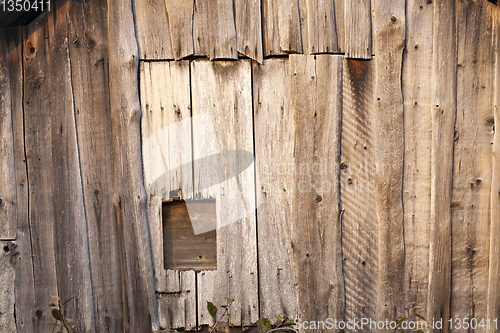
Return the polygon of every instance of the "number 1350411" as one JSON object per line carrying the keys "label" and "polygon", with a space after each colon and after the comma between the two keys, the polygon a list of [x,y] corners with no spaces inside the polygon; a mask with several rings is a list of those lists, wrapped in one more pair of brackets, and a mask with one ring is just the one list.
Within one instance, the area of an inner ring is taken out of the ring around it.
{"label": "number 1350411", "polygon": [[474,330],[477,329],[493,329],[498,330],[498,318],[492,319],[484,319],[484,318],[480,320],[475,318],[450,318],[449,321],[449,328],[452,329],[458,329],[456,330],[465,329],[465,330],[470,329]]}
{"label": "number 1350411", "polygon": [[0,7],[2,11],[7,12],[12,12],[33,11],[37,11],[41,12],[46,10],[50,12],[50,0],[4,0],[0,2]]}

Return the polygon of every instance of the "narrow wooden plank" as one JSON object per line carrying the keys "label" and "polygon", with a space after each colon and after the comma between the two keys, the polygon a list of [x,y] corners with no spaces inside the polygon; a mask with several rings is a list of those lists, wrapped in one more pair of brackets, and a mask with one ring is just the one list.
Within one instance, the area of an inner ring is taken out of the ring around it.
{"label": "narrow wooden plank", "polygon": [[237,51],[262,64],[263,62],[263,52],[262,29],[261,6],[261,0],[234,0],[235,12],[235,20],[237,36]]}
{"label": "narrow wooden plank", "polygon": [[345,22],[345,55],[347,58],[362,59],[371,59],[372,55],[372,17],[371,0],[356,0],[354,1],[345,1]]}
{"label": "narrow wooden plank", "polygon": [[267,59],[265,66],[253,63],[253,82],[256,171],[260,179],[260,187],[256,189],[261,194],[262,202],[257,211],[259,260],[260,302],[260,313],[262,317],[271,318],[278,313],[284,313],[290,316],[297,315],[297,295],[291,237],[292,220],[295,216],[294,195],[295,176],[294,141],[295,125],[294,116],[292,112],[289,85],[291,75],[289,71],[288,59]]}
{"label": "narrow wooden plank", "polygon": [[0,138],[2,138],[0,142],[0,168],[2,171],[0,177],[0,219],[3,223],[0,223],[0,240],[15,240],[17,232],[17,220],[16,173],[14,161],[14,138],[12,118],[13,118],[12,96],[8,63],[8,52],[12,50],[8,47],[9,43],[7,33],[2,31],[0,34],[0,66],[1,70],[0,75]]}
{"label": "narrow wooden plank", "polygon": [[455,23],[456,11],[455,2],[450,0],[434,4],[433,49],[433,74],[432,85],[433,89],[431,110],[432,118],[432,146],[431,169],[431,208],[430,231],[429,268],[429,282],[426,318],[443,319],[443,330],[447,331],[448,324],[451,287],[451,220],[451,197],[453,161],[453,136],[455,124],[456,108],[456,32]]}
{"label": "narrow wooden plank", "polygon": [[87,220],[93,289],[93,299],[95,311],[95,331],[123,331],[123,306],[122,273],[120,265],[120,259],[117,220],[113,205],[113,188],[114,166],[111,153],[112,145],[111,120],[109,110],[109,104],[107,38],[107,5],[105,1],[93,1],[85,3],[72,2],[69,14],[69,49],[71,60],[71,76],[73,92],[80,162],[84,196],[83,203]]}
{"label": "narrow wooden plank", "polygon": [[[136,29],[141,59],[155,59],[160,60],[173,59],[176,55],[173,49],[169,24],[170,17],[167,13],[167,9],[165,1],[161,0],[136,0],[134,3],[135,19]],[[172,15],[175,21],[177,17]]]}
{"label": "narrow wooden plank", "polygon": [[397,0],[374,0],[373,14],[375,67],[375,86],[374,93],[375,99],[373,125],[375,130],[373,136],[375,159],[375,171],[373,176],[375,181],[375,209],[377,221],[378,262],[376,316],[379,321],[388,318],[396,318],[400,315],[404,315],[404,273],[405,255],[403,225],[403,178],[404,148],[403,103],[401,75],[403,52],[405,45],[405,3]]}
{"label": "narrow wooden plank", "polygon": [[[498,242],[498,236],[500,233],[500,211],[498,207],[500,207],[500,136],[499,132],[495,127],[494,134],[492,164],[492,178],[490,206],[491,212],[490,247],[489,276],[488,288],[487,311],[486,318],[500,318],[500,242]],[[500,13],[493,16],[494,22],[493,26],[496,40],[495,41],[496,48],[494,52],[495,60],[494,99],[494,124],[500,124],[500,54],[497,49],[500,45]],[[488,331],[490,333],[495,332],[496,328],[491,327]]]}
{"label": "narrow wooden plank", "polygon": [[13,247],[15,243],[4,241],[0,241],[0,317],[0,329],[2,332],[11,333],[17,332],[16,326],[15,307],[15,269],[14,265],[15,261],[14,256],[16,255],[17,249]]}
{"label": "narrow wooden plank", "polygon": [[158,303],[160,316],[160,326],[162,329],[177,328],[184,328],[188,330],[194,330],[196,327],[196,312],[189,309],[196,309],[196,296],[195,271],[186,271],[184,272],[180,272],[179,281],[180,288],[184,292],[174,293],[163,293],[159,295]]}
{"label": "narrow wooden plank", "polygon": [[263,12],[264,32],[265,56],[295,53],[303,53],[301,29],[300,14],[297,0],[262,0]]}
{"label": "narrow wooden plank", "polygon": [[139,63],[138,45],[135,35],[132,2],[127,0],[108,2],[108,32],[110,111],[113,142],[114,182],[114,194],[113,201],[117,221],[122,277],[124,321],[124,331],[137,332],[149,332],[152,326],[157,330],[159,323],[154,286],[153,262],[147,212],[147,193],[145,189],[141,160],[141,110],[138,79]]}
{"label": "narrow wooden plank", "polygon": [[338,53],[338,42],[336,24],[336,14],[334,1],[324,0],[299,0],[299,1],[303,47],[304,54]]}
{"label": "narrow wooden plank", "polygon": [[340,125],[342,101],[342,57],[329,55],[316,56],[300,55],[292,55],[290,59],[291,89],[291,100],[295,123],[301,125],[296,127],[294,139],[295,172],[297,176],[294,190],[296,210],[296,215],[292,222],[292,244],[298,287],[298,308],[302,320],[315,320],[315,318],[344,318],[344,281],[342,271],[342,266],[339,194]]}
{"label": "narrow wooden plank", "polygon": [[405,307],[414,304],[422,307],[426,312],[429,272],[429,225],[431,206],[431,163],[432,129],[431,104],[432,100],[432,86],[427,83],[432,80],[432,44],[434,9],[432,4],[425,0],[409,0],[407,4],[407,43],[403,61],[402,83],[404,100],[404,136],[405,144],[404,167],[403,199],[404,211],[405,259]]}
{"label": "narrow wooden plank", "polygon": [[[253,163],[232,178],[228,177],[232,170],[239,169],[244,161],[232,158],[228,150],[246,151],[253,154],[251,68],[250,60],[241,60],[237,62],[212,62],[202,60],[191,62],[193,117],[193,143],[196,198],[204,199],[215,198],[217,205],[217,227],[218,269],[214,271],[204,271],[197,273],[198,289],[198,325],[212,324],[212,319],[206,309],[206,301],[210,301],[217,305],[225,304],[225,297],[234,297],[235,302],[231,307],[235,326],[251,324],[258,319],[257,253],[256,244],[255,197],[254,167]],[[213,167],[224,167],[205,162],[201,158],[220,153],[223,154],[226,170],[222,169],[221,175],[213,173]],[[226,180],[219,184],[211,184],[211,180],[215,180],[220,176]]]}
{"label": "narrow wooden plank", "polygon": [[234,5],[232,0],[195,0],[193,19],[193,29],[194,51],[195,55],[206,56],[211,60],[218,59],[238,59],[238,55],[236,39],[236,32],[234,12]]}
{"label": "narrow wooden plank", "polygon": [[377,273],[378,267],[377,252],[377,222],[374,210],[375,204],[375,181],[373,177],[376,168],[375,164],[373,135],[374,129],[373,119],[374,115],[373,100],[374,78],[374,62],[346,59],[343,68],[343,94],[341,155],[341,197],[342,207],[345,211],[342,217],[342,247],[344,263],[344,272],[346,295],[346,320],[351,320],[355,318],[368,318],[375,313]]}
{"label": "narrow wooden plank", "polygon": [[345,53],[345,4],[346,0],[334,0],[335,12],[335,19],[337,38],[337,52],[343,54]]}
{"label": "narrow wooden plank", "polygon": [[173,54],[176,60],[184,58],[193,54],[194,50],[193,35],[193,23],[194,1],[165,0],[166,9],[167,9],[171,44]]}
{"label": "narrow wooden plank", "polygon": [[[454,164],[453,168],[452,217],[452,265],[450,318],[471,318],[487,313],[489,267],[491,210],[490,206],[492,174],[492,145],[494,138],[494,89],[495,43],[493,29],[493,18],[497,8],[488,2],[478,1],[458,2],[457,19],[458,50],[457,85],[457,111],[455,129]],[[441,106],[440,101],[436,101],[436,109]],[[447,134],[451,143],[451,128]]]}

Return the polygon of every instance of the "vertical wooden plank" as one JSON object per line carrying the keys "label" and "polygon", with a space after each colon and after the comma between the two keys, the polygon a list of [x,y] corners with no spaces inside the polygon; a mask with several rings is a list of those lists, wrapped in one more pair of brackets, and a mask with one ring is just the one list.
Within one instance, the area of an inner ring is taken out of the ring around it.
{"label": "vertical wooden plank", "polygon": [[376,188],[373,176],[375,172],[373,115],[374,63],[368,61],[345,59],[343,69],[343,97],[341,151],[341,197],[342,207],[345,211],[342,217],[342,247],[344,262],[344,274],[346,294],[346,320],[351,320],[355,318],[368,318],[375,313],[377,271],[378,267],[377,252],[377,219],[374,211]]}
{"label": "vertical wooden plank", "polygon": [[17,222],[16,173],[14,161],[14,142],[12,116],[12,96],[8,63],[9,51],[8,42],[6,32],[0,31],[0,92],[1,90],[0,99],[0,168],[2,171],[0,177],[0,219],[3,223],[0,223],[0,240],[15,240],[17,231]]}
{"label": "vertical wooden plank", "polygon": [[17,251],[15,243],[4,241],[0,241],[0,317],[0,329],[2,332],[11,333],[17,332],[16,326],[15,303],[15,278],[16,280],[14,263],[15,261],[14,257]]}
{"label": "vertical wooden plank", "polygon": [[[197,272],[198,290],[198,325],[212,324],[212,319],[206,309],[206,302],[211,301],[215,304],[225,304],[225,297],[234,297],[235,302],[231,307],[235,326],[251,324],[258,319],[258,298],[256,232],[255,209],[255,188],[253,163],[243,171],[232,178],[228,178],[231,169],[239,169],[241,161],[230,156],[228,150],[246,151],[253,154],[251,70],[250,60],[241,60],[237,62],[221,62],[195,61],[191,63],[193,122],[193,143],[196,198],[215,198],[217,206],[217,270]],[[222,174],[226,180],[219,184],[212,185],[210,181],[215,178],[210,165],[203,165],[201,158],[214,154],[225,158]]]}
{"label": "vertical wooden plank", "polygon": [[431,114],[432,86],[427,83],[432,79],[432,54],[433,4],[425,0],[409,0],[407,4],[407,43],[403,61],[402,83],[404,102],[404,138],[405,142],[404,165],[403,200],[404,212],[405,258],[405,307],[414,304],[421,306],[426,312],[427,306],[428,278],[429,274],[429,225],[431,205],[431,168],[432,122]]}
{"label": "vertical wooden plank", "polygon": [[456,110],[456,54],[455,1],[449,1],[434,3],[433,50],[433,56],[432,103],[431,107],[432,123],[431,189],[431,209],[430,232],[429,267],[429,282],[426,319],[443,319],[443,330],[446,331],[448,326],[450,296],[451,290],[451,207],[451,196],[453,165],[453,138]]}
{"label": "vertical wooden plank", "polygon": [[346,58],[363,59],[371,59],[372,53],[372,17],[371,0],[346,0],[345,3],[345,54]]}
{"label": "vertical wooden plank", "polygon": [[[487,312],[490,242],[491,205],[492,159],[492,145],[494,138],[494,73],[495,59],[494,54],[495,48],[493,28],[493,16],[497,8],[488,2],[478,1],[458,2],[457,19],[458,51],[456,115],[453,178],[452,207],[452,228],[453,232],[452,247],[451,307],[449,316],[455,318],[472,318]],[[440,101],[436,101],[436,109],[441,106]],[[451,142],[451,130],[448,134]]]}
{"label": "vertical wooden plank", "polygon": [[334,53],[338,53],[338,44],[336,24],[336,14],[334,1],[322,0],[299,0],[300,15],[301,21],[301,27],[304,53],[307,54]]}
{"label": "vertical wooden plank", "polygon": [[93,289],[93,299],[96,317],[96,331],[123,331],[122,275],[120,261],[117,221],[113,205],[113,173],[111,121],[109,110],[107,31],[107,5],[105,1],[92,1],[87,3],[72,2],[69,12],[69,48],[71,60],[71,73],[80,160],[84,197],[84,204],[88,227],[88,233]]}
{"label": "vertical wooden plank", "polygon": [[262,0],[263,11],[265,54],[267,56],[294,53],[303,53],[301,29],[300,14],[297,0]]}
{"label": "vertical wooden plank", "polygon": [[261,0],[234,0],[235,12],[235,20],[237,36],[237,51],[262,64],[263,62],[263,52],[262,29],[261,6]]}
{"label": "vertical wooden plank", "polygon": [[345,4],[346,0],[334,0],[335,12],[335,19],[337,38],[337,53],[345,53]]}
{"label": "vertical wooden plank", "polygon": [[[498,242],[498,236],[500,233],[500,143],[500,135],[498,129],[494,128],[493,154],[492,159],[492,178],[490,206],[491,212],[490,247],[489,277],[488,288],[487,311],[486,318],[500,318],[500,242]],[[498,12],[493,18],[493,23],[495,38],[495,48],[493,53],[495,58],[494,99],[494,124],[500,124],[500,54],[497,49],[500,45],[500,17]],[[496,328],[491,327],[487,332],[495,332]]]}
{"label": "vertical wooden plank", "polygon": [[[176,62],[141,62],[140,79],[142,108],[144,112],[142,122],[143,161],[146,178],[146,189],[148,194],[149,216],[155,272],[156,286],[156,292],[160,294],[159,307],[160,325],[164,328],[182,328],[191,329],[196,327],[196,310],[195,275],[172,270],[166,270],[164,265],[163,244],[162,201],[171,200],[174,196],[183,199],[192,199],[193,195],[191,122],[190,82],[189,61],[180,61]],[[161,179],[148,179],[148,176],[154,174],[154,168],[161,168],[164,173]],[[152,142],[158,148],[161,155],[152,154],[158,149],[148,149],[147,142]],[[183,304],[167,311],[172,302]],[[180,282],[182,276],[184,283]],[[162,326],[171,324],[175,326]]]}
{"label": "vertical wooden plank", "polygon": [[[170,17],[167,13],[167,9],[165,1],[161,0],[134,0],[135,19],[140,56],[141,59],[159,59],[157,60],[173,59],[176,55],[173,51],[173,46],[171,40],[171,34],[169,24]],[[175,21],[177,17],[172,15]]]}
{"label": "vertical wooden plank", "polygon": [[238,59],[238,54],[236,40],[236,32],[234,12],[234,5],[232,0],[195,0],[193,19],[193,29],[194,51],[195,55],[206,56],[210,59]]}
{"label": "vertical wooden plank", "polygon": [[403,103],[401,75],[403,52],[405,45],[405,3],[398,0],[375,0],[373,14],[375,66],[375,87],[374,94],[375,98],[373,126],[375,130],[374,135],[375,170],[374,177],[376,187],[375,194],[375,210],[377,218],[378,265],[376,315],[378,319],[395,318],[404,314],[404,261],[403,206],[403,170],[404,150]]}
{"label": "vertical wooden plank", "polygon": [[193,23],[194,1],[190,0],[165,0],[166,9],[167,9],[171,44],[173,54],[176,60],[192,55],[194,51],[193,34]]}
{"label": "vertical wooden plank", "polygon": [[315,318],[344,318],[344,283],[342,270],[339,193],[340,123],[342,100],[342,57],[327,55],[320,56],[292,55],[290,59],[290,67],[289,71],[292,76],[291,91],[291,99],[295,122],[301,126],[296,127],[294,144],[296,184],[294,189],[297,211],[292,226],[292,244],[298,287],[299,312],[303,314],[302,320],[315,320]]}
{"label": "vertical wooden plank", "polygon": [[154,279],[151,244],[147,212],[147,194],[144,187],[143,171],[141,164],[141,136],[140,132],[141,112],[138,77],[139,55],[134,25],[132,3],[126,0],[108,2],[108,34],[109,68],[110,112],[113,141],[114,179],[114,194],[113,201],[117,221],[122,277],[124,319],[124,330],[132,332],[150,332],[158,322],[156,311],[157,307],[154,288]]}
{"label": "vertical wooden plank", "polygon": [[294,140],[295,126],[294,115],[292,111],[289,85],[291,75],[289,71],[288,59],[267,59],[265,66],[253,63],[253,83],[256,171],[260,179],[260,185],[257,189],[260,193],[262,202],[257,211],[259,260],[260,302],[260,316],[272,319],[276,313],[284,313],[292,317],[297,314],[297,296],[291,236],[292,220],[295,216],[294,193],[295,175]]}

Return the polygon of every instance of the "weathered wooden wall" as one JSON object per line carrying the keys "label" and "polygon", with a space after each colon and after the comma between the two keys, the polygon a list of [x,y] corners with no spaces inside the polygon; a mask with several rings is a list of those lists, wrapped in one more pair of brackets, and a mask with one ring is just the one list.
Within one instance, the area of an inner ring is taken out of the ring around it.
{"label": "weathered wooden wall", "polygon": [[[50,321],[49,294],[77,298],[69,303],[68,315],[76,321],[81,332],[145,332],[161,328],[183,328],[190,330],[213,322],[206,310],[206,300],[221,304],[227,295],[236,298],[230,310],[235,325],[252,325],[260,316],[271,317],[282,312],[308,320],[370,318],[381,320],[397,318],[409,305],[420,305],[428,319],[443,317],[446,331],[448,318],[500,318],[499,242],[500,222],[500,140],[494,124],[500,122],[499,8],[484,0],[426,0],[318,1],[306,0],[86,1],[54,1],[53,10],[26,27],[0,30],[0,332],[46,332]],[[218,268],[213,271],[177,271],[164,269],[161,203],[176,196],[188,199],[216,198],[219,227],[225,217],[243,211],[245,218],[217,230]],[[255,164],[227,182],[206,188],[203,181],[211,172],[195,162],[212,154],[241,149],[255,155]],[[145,175],[165,171],[165,177],[153,186]],[[154,142],[167,126],[171,130],[158,149]],[[213,124],[213,133],[202,125]],[[165,158],[152,154],[154,147]]]}

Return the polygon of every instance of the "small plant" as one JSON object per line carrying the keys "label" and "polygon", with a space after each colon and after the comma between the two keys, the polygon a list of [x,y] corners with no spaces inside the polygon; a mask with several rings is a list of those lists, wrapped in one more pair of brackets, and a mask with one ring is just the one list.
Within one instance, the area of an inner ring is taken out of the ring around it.
{"label": "small plant", "polygon": [[[210,328],[209,333],[213,333],[214,331],[226,333],[230,333],[230,326],[233,326],[233,321],[228,311],[229,308],[234,301],[234,298],[230,297],[225,297],[227,304],[221,306],[224,310],[221,316],[217,320],[217,307],[211,302],[207,301],[207,309],[211,317],[215,320],[215,324]],[[221,321],[226,315],[226,321]]]}
{"label": "small plant", "polygon": [[407,313],[407,317],[399,317],[396,323],[397,325],[393,332],[402,333],[412,333],[410,332],[419,333],[424,333],[423,330],[432,325],[421,315],[417,314],[414,310],[422,308],[419,306],[415,306],[410,308],[405,308],[405,312]]}
{"label": "small plant", "polygon": [[259,319],[256,323],[259,333],[267,333],[279,331],[292,331],[296,332],[296,330],[293,326],[295,325],[295,321],[289,317],[285,314],[282,313],[275,315],[275,319],[274,325],[269,318],[263,318]]}
{"label": "small plant", "polygon": [[57,332],[68,333],[73,332],[75,328],[76,324],[69,318],[65,316],[65,312],[63,308],[66,304],[74,298],[73,297],[65,301],[61,304],[60,298],[57,296],[50,296],[57,301],[57,305],[53,302],[49,302],[49,306],[53,307],[52,311],[52,315],[55,320],[53,323],[48,323],[53,327],[51,333]]}

